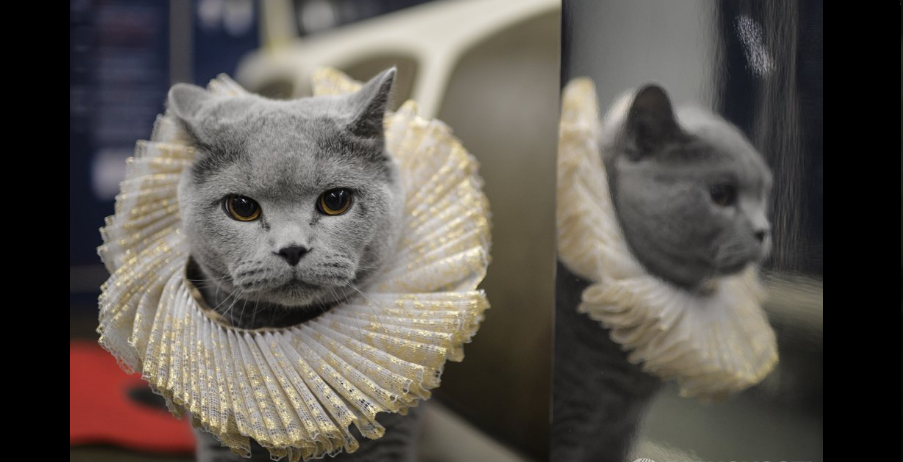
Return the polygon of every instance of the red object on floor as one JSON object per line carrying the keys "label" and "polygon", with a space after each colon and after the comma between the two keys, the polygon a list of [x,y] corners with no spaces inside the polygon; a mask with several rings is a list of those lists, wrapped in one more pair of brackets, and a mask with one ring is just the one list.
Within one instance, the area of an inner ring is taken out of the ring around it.
{"label": "red object on floor", "polygon": [[188,421],[175,419],[168,411],[137,403],[129,398],[128,392],[142,386],[147,386],[138,374],[127,375],[118,365],[113,357],[94,342],[70,342],[70,446],[82,444],[112,444],[136,450],[154,452],[193,452],[195,443]]}

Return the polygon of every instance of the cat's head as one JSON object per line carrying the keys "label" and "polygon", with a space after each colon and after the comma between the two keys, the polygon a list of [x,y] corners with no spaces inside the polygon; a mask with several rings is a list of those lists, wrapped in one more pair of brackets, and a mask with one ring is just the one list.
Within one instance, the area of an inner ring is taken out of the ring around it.
{"label": "cat's head", "polygon": [[618,129],[609,140],[602,139],[604,156],[617,215],[632,252],[651,273],[683,287],[694,288],[710,278],[737,273],[752,263],[761,261],[770,249],[770,228],[766,213],[772,182],[771,173],[758,152],[737,128],[710,112],[694,108],[681,109],[676,114],[665,91],[657,85],[647,85],[635,93]]}
{"label": "cat's head", "polygon": [[168,100],[169,112],[180,120],[195,142],[197,157],[193,166],[182,175],[179,191],[181,215],[191,254],[209,283],[241,300],[288,307],[321,307],[349,297],[383,265],[395,250],[402,220],[403,198],[397,168],[385,149],[383,121],[396,70],[391,69],[375,77],[357,92],[346,96],[321,96],[281,102],[252,95],[232,97],[216,96],[195,85],[178,84],[171,89]]}

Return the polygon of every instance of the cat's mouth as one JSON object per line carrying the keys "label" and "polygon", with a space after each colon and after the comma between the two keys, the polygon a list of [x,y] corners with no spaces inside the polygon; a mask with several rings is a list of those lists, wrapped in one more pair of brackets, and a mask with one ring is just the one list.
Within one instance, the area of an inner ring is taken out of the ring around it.
{"label": "cat's mouth", "polygon": [[300,292],[308,291],[333,290],[342,290],[355,281],[340,277],[331,274],[325,275],[313,275],[313,277],[303,277],[297,272],[293,274],[284,282],[275,286],[274,289],[292,290],[296,290]]}
{"label": "cat's mouth", "polygon": [[752,264],[757,263],[763,260],[766,254],[762,248],[755,249],[736,245],[727,245],[719,248],[713,261],[715,273],[722,276],[732,275],[742,271]]}
{"label": "cat's mouth", "polygon": [[309,282],[302,279],[297,275],[293,275],[289,280],[282,284],[277,287],[277,289],[292,291],[307,292],[307,291],[320,289],[322,287],[320,285]]}
{"label": "cat's mouth", "polygon": [[323,284],[305,279],[296,274],[288,280],[276,286],[266,290],[269,296],[288,309],[301,309],[311,306],[321,307],[338,305],[350,298],[355,292],[350,284]]}
{"label": "cat's mouth", "polygon": [[305,272],[297,270],[290,272],[270,272],[255,270],[239,273],[230,278],[231,282],[246,295],[267,299],[287,306],[304,305],[316,300],[327,299],[332,295],[351,290],[348,286],[355,282],[342,274],[314,272],[309,269]]}
{"label": "cat's mouth", "polygon": [[720,275],[730,275],[741,272],[744,269],[752,262],[749,261],[741,261],[717,267],[717,273]]}

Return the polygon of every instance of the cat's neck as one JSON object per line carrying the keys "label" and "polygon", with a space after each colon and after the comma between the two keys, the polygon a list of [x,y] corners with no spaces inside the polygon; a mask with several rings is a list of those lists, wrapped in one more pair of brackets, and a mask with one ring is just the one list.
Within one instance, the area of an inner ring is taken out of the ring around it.
{"label": "cat's neck", "polygon": [[188,262],[187,275],[199,294],[203,298],[205,309],[211,310],[221,322],[242,329],[259,329],[288,327],[300,324],[320,316],[346,300],[341,300],[328,303],[296,307],[287,307],[283,305],[262,301],[256,296],[243,297],[239,291],[230,291],[222,288],[211,278],[204,274],[193,259]]}
{"label": "cat's neck", "polygon": [[553,460],[586,461],[625,461],[632,447],[648,405],[661,387],[660,380],[642,371],[641,366],[628,361],[626,352],[610,338],[610,331],[584,314],[577,311],[584,290],[591,283],[576,276],[559,263],[557,273],[554,391],[552,444]]}

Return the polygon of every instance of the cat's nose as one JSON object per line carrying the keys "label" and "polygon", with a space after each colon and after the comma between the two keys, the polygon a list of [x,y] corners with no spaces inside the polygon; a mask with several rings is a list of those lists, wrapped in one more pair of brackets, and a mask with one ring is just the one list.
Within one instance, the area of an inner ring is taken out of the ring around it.
{"label": "cat's nose", "polygon": [[276,253],[284,259],[291,266],[296,266],[301,259],[305,254],[309,252],[309,249],[306,247],[298,245],[294,245],[292,246],[288,246],[281,249]]}
{"label": "cat's nose", "polygon": [[768,232],[767,230],[761,229],[763,230],[758,230],[754,232],[755,237],[759,242],[763,242],[767,236]]}

